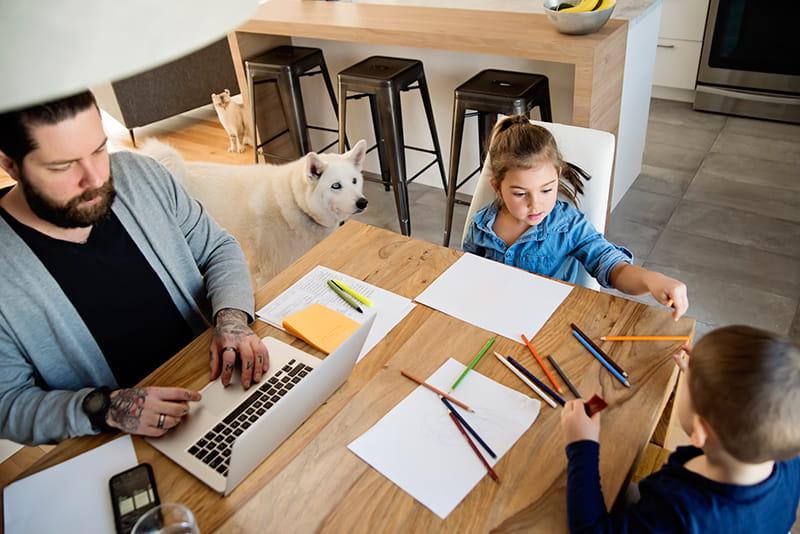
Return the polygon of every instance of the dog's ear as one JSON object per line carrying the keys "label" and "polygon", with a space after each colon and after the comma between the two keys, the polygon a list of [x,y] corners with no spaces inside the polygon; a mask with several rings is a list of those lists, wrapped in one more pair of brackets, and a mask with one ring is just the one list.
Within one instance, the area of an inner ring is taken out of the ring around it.
{"label": "dog's ear", "polygon": [[224,89],[224,93],[228,96],[230,96],[230,92],[228,88]]}
{"label": "dog's ear", "polygon": [[305,172],[307,180],[312,183],[318,181],[322,175],[325,169],[325,165],[321,158],[315,152],[310,152],[305,157]]}
{"label": "dog's ear", "polygon": [[351,150],[344,154],[345,158],[347,159],[360,171],[362,168],[365,157],[366,151],[366,141],[362,139],[363,140],[358,141],[357,143]]}

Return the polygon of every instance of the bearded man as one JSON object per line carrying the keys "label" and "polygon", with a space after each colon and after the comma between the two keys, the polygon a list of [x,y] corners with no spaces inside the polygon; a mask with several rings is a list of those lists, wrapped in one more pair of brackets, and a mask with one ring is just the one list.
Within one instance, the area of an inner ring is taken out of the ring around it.
{"label": "bearded man", "polygon": [[93,95],[88,91],[44,104],[0,114],[0,165],[17,183],[0,192],[0,437],[30,444],[57,442],[66,438],[112,430],[157,437],[179,424],[188,411],[190,401],[200,400],[199,392],[173,387],[135,388],[138,382],[210,326],[215,326],[210,351],[211,380],[218,376],[228,386],[237,358],[241,360],[243,387],[259,381],[268,364],[267,350],[248,325],[253,316],[254,301],[246,262],[237,242],[207,215],[200,204],[190,198],[165,169],[149,158],[126,152],[109,154],[100,114]]}

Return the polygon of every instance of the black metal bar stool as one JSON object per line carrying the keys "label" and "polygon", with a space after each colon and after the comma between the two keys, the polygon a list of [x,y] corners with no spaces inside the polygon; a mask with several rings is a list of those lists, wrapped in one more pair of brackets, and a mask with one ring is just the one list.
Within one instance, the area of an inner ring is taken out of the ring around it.
{"label": "black metal bar stool", "polygon": [[[387,191],[393,187],[401,232],[405,235],[411,235],[409,203],[407,185],[437,162],[443,186],[447,186],[442,156],[434,119],[430,97],[422,62],[417,60],[377,56],[372,56],[338,73],[339,95],[339,139],[341,152],[346,130],[346,101],[368,97],[377,144],[370,148],[368,152],[377,147],[383,184]],[[434,148],[433,150],[405,145],[403,130],[400,93],[419,88]],[[435,159],[410,178],[407,178],[405,148],[412,150],[433,154]],[[348,92],[359,93],[348,97]]]}
{"label": "black metal bar stool", "polygon": [[[552,122],[548,80],[546,76],[508,71],[489,69],[479,73],[455,89],[455,94],[450,157],[449,182],[446,188],[448,197],[443,245],[449,246],[456,191],[481,170],[485,159],[490,135],[499,114],[528,114],[532,108],[539,106],[542,121]],[[458,183],[458,174],[465,117],[478,116],[479,167]],[[470,114],[466,110],[473,110]]]}
{"label": "black metal bar stool", "polygon": [[[255,162],[258,163],[259,150],[284,134],[289,133],[299,158],[311,151],[308,130],[312,129],[337,133],[337,129],[308,125],[305,113],[300,83],[302,77],[322,75],[330,100],[338,120],[338,113],[335,94],[322,51],[318,48],[287,46],[279,46],[245,62],[249,93],[249,98],[254,134],[255,152]],[[264,83],[276,84],[279,98],[287,126],[284,130],[265,140],[257,141],[258,131],[256,120],[255,87]],[[338,139],[319,151],[323,152],[338,143]],[[281,156],[269,155],[278,159],[290,159]],[[268,153],[264,150],[265,158]]]}

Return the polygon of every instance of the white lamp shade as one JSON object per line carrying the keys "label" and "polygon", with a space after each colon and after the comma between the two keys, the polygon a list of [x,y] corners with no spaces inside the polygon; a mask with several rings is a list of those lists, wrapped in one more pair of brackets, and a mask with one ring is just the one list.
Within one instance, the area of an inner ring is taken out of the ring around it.
{"label": "white lamp shade", "polygon": [[183,56],[216,40],[233,30],[251,16],[259,0],[1,0],[0,8],[0,111],[10,110],[72,94],[91,86],[124,78]]}

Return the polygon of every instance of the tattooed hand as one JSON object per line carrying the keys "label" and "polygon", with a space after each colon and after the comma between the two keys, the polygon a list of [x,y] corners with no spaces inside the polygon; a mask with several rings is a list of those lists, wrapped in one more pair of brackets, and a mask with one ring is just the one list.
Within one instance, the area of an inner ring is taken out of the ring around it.
{"label": "tattooed hand", "polygon": [[[106,419],[108,425],[127,433],[156,437],[163,435],[166,431],[178,425],[189,410],[188,401],[198,401],[202,398],[199,392],[182,388],[168,387],[149,387],[147,388],[133,388],[116,390],[110,393],[111,403]],[[163,424],[159,426],[159,419],[164,415]]]}
{"label": "tattooed hand", "polygon": [[247,316],[243,311],[229,308],[224,308],[217,313],[213,339],[210,348],[211,381],[221,375],[222,384],[226,386],[230,384],[237,356],[241,359],[241,381],[244,388],[249,388],[252,382],[259,382],[263,374],[269,367],[268,351],[260,339],[250,328],[247,323]]}

